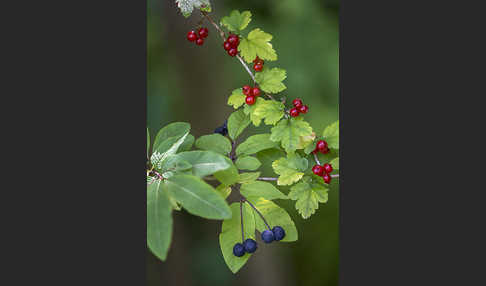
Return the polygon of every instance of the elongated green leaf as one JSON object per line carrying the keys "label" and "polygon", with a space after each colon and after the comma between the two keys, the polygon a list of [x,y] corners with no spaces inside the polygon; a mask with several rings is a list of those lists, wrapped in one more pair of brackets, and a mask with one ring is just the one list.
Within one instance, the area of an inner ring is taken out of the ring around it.
{"label": "elongated green leaf", "polygon": [[[151,162],[154,167],[159,170],[163,169],[164,162],[168,157],[174,155],[177,151],[179,147],[184,141],[188,133],[187,133],[180,137],[181,138],[175,137],[171,137],[163,142],[159,145],[157,150],[155,150],[151,157]],[[173,140],[177,139],[175,142]]]}
{"label": "elongated green leaf", "polygon": [[243,184],[242,183],[240,190],[241,194],[246,197],[262,197],[267,200],[282,199],[288,199],[288,197],[277,189],[277,188],[270,183],[261,181],[255,181]]}
{"label": "elongated green leaf", "polygon": [[[242,243],[241,224],[240,207],[240,203],[234,203],[230,206],[232,214],[231,219],[224,220],[222,224],[222,229],[219,237],[220,247],[225,261],[230,270],[235,273],[245,264],[251,255],[252,254],[246,253],[241,257],[237,257],[233,255],[233,248],[236,243]],[[245,239],[251,238],[255,240],[255,221],[253,211],[249,205],[245,203],[242,207],[243,214],[244,236]]]}
{"label": "elongated green leaf", "polygon": [[238,157],[241,156],[250,155],[266,149],[274,148],[278,146],[278,142],[270,141],[270,134],[258,134],[249,137],[236,148],[236,154]]}
{"label": "elongated green leaf", "polygon": [[256,28],[250,32],[246,38],[243,38],[238,46],[238,50],[247,63],[250,63],[258,56],[260,59],[273,61],[277,59],[277,55],[270,42],[272,35],[265,32],[258,28]]}
{"label": "elongated green leaf", "polygon": [[290,185],[298,181],[303,177],[304,173],[308,166],[308,162],[306,158],[301,158],[298,154],[294,153],[290,153],[286,158],[281,158],[273,162],[272,166],[275,172],[280,175],[277,182],[278,185]]}
{"label": "elongated green leaf", "polygon": [[281,120],[276,126],[271,129],[271,135],[270,140],[277,142],[281,142],[283,148],[289,153],[293,152],[299,148],[300,140],[301,136],[312,136],[312,127],[305,121],[301,118],[292,118],[290,119]]}
{"label": "elongated green leaf", "polygon": [[208,135],[202,136],[195,141],[196,148],[209,151],[213,151],[220,154],[226,155],[230,153],[232,148],[231,143],[228,139],[220,134],[210,134],[212,135]]}
{"label": "elongated green leaf", "polygon": [[252,182],[259,178],[260,174],[260,172],[246,172],[244,173],[240,173],[239,176],[238,183],[242,184]]}
{"label": "elongated green leaf", "polygon": [[328,147],[332,149],[339,149],[339,121],[337,121],[325,128],[324,132],[323,133],[324,140],[328,143]]}
{"label": "elongated green leaf", "polygon": [[239,174],[237,169],[232,162],[228,157],[225,157],[227,164],[231,166],[227,169],[214,173],[214,177],[216,178],[222,183],[229,186],[232,185],[237,182],[239,178]]}
{"label": "elongated green leaf", "polygon": [[183,159],[179,156],[175,155],[171,155],[161,164],[161,168],[160,169],[162,173],[169,171],[171,171],[175,172],[188,170],[192,168],[192,165],[188,162]]}
{"label": "elongated green leaf", "polygon": [[159,149],[159,145],[166,140],[172,137],[176,137],[176,141],[190,131],[190,124],[183,122],[175,122],[167,125],[160,129],[155,138],[153,146],[153,152],[158,151],[161,153],[165,151],[166,150],[157,150]]}
{"label": "elongated green leaf", "polygon": [[243,105],[245,102],[246,97],[243,93],[241,88],[239,88],[234,90],[228,99],[228,100],[227,104],[232,106],[236,109]]}
{"label": "elongated green leaf", "polygon": [[255,79],[259,86],[262,90],[268,93],[277,93],[282,91],[286,89],[286,86],[282,82],[286,77],[286,70],[279,68],[273,68],[271,69],[265,69],[255,75]]}
{"label": "elongated green leaf", "polygon": [[[288,213],[282,208],[277,205],[273,202],[260,197],[251,197],[247,199],[249,199],[265,218],[272,229],[275,226],[280,226],[285,229],[286,234],[284,238],[280,242],[290,242],[298,240],[298,233],[295,225]],[[257,230],[261,233],[267,228],[260,216],[254,211],[254,216]]]}
{"label": "elongated green leaf", "polygon": [[171,196],[175,198],[189,213],[209,219],[226,219],[231,218],[231,211],[226,202],[218,192],[209,185],[197,177],[190,175],[174,175],[166,180],[166,183]]}
{"label": "elongated green leaf", "polygon": [[237,10],[233,10],[230,14],[229,16],[226,16],[221,19],[221,25],[225,26],[228,30],[235,32],[239,32],[245,29],[251,20],[251,16],[252,16],[250,11],[244,11],[241,13]]}
{"label": "elongated green leaf", "polygon": [[155,256],[164,261],[166,259],[169,247],[171,243],[172,229],[172,214],[171,216],[172,209],[171,204],[167,195],[167,190],[163,188],[160,180],[156,180],[156,181],[147,186],[147,243],[149,248]]}
{"label": "elongated green leaf", "polygon": [[230,168],[232,166],[231,159],[229,163],[226,157],[211,151],[188,151],[177,154],[181,159],[186,161],[192,165],[192,174],[199,177],[203,177],[214,173],[223,170]]}
{"label": "elongated green leaf", "polygon": [[313,180],[310,176],[306,176],[302,181],[291,187],[291,191],[289,193],[289,198],[296,201],[295,207],[304,219],[309,218],[318,208],[318,203],[326,203],[328,200],[328,190],[323,184]]}
{"label": "elongated green leaf", "polygon": [[246,115],[242,109],[241,109],[234,112],[229,116],[227,125],[228,131],[228,135],[234,140],[241,134],[250,123],[250,119],[248,115]]}
{"label": "elongated green leaf", "polygon": [[188,134],[188,135],[184,141],[179,148],[178,151],[179,152],[189,151],[191,148],[195,140],[194,136],[190,134]]}
{"label": "elongated green leaf", "polygon": [[260,161],[257,158],[249,156],[244,156],[238,158],[235,163],[236,167],[241,170],[246,170],[253,171],[258,169],[261,165]]}

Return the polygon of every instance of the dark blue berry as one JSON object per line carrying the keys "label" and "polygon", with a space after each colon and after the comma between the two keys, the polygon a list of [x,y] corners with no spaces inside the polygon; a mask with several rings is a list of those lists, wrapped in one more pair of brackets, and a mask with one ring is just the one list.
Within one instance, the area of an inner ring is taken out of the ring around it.
{"label": "dark blue berry", "polygon": [[275,240],[278,241],[282,240],[285,236],[285,230],[280,226],[275,226],[272,230],[272,231],[274,235]]}
{"label": "dark blue berry", "polygon": [[228,133],[227,125],[227,121],[225,121],[225,122],[222,126],[218,127],[214,130],[214,133],[218,133],[224,136],[226,136]]}
{"label": "dark blue berry", "polygon": [[266,230],[262,232],[261,236],[262,240],[266,243],[270,243],[274,240],[274,236],[273,232],[269,230]]}
{"label": "dark blue berry", "polygon": [[244,255],[245,253],[245,247],[240,243],[236,243],[234,246],[233,250],[233,254],[238,257],[240,257]]}
{"label": "dark blue berry", "polygon": [[251,239],[246,239],[243,244],[246,252],[248,253],[252,253],[256,251],[257,248],[257,244],[255,240]]}

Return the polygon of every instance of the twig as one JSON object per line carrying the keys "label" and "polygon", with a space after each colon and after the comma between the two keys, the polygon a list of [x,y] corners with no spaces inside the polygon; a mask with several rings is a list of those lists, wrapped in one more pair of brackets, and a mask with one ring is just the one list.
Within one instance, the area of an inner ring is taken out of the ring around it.
{"label": "twig", "polygon": [[339,178],[339,174],[331,174],[331,177],[334,178]]}
{"label": "twig", "polygon": [[277,181],[278,179],[279,178],[271,177],[261,177],[257,178],[257,180],[266,181]]}
{"label": "twig", "polygon": [[317,164],[320,165],[322,164],[320,163],[318,157],[316,153],[313,153],[314,158]]}

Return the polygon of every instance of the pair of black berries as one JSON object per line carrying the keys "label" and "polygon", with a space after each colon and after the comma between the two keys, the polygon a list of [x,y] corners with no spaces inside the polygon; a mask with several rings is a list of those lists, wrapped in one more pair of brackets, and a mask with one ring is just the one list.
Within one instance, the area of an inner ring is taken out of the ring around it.
{"label": "pair of black berries", "polygon": [[[255,252],[257,248],[257,244],[255,240],[251,239],[247,239],[242,243],[236,243],[233,248],[233,254],[238,257],[242,256],[246,253],[251,253]],[[262,232],[261,236],[262,240],[266,243],[270,243],[274,241],[278,241],[282,240],[285,236],[285,230],[280,226],[276,226],[271,230],[266,230]]]}

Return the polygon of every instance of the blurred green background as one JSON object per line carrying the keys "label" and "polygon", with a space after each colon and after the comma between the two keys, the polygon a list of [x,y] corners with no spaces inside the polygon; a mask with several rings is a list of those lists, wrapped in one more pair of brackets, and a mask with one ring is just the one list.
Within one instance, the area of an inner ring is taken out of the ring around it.
{"label": "blurred green background", "polygon": [[[147,249],[147,286],[162,285],[250,285],[254,286],[265,285],[323,285],[330,286],[338,284],[339,245],[339,199],[338,183],[332,181],[328,204],[321,204],[315,214],[305,221],[295,210],[293,201],[275,201],[285,208],[294,220],[299,232],[299,241],[292,243],[274,243],[266,246],[260,243],[257,251],[236,275],[232,274],[225,264],[218,243],[221,222],[202,219],[188,214],[184,211],[174,212],[173,242],[166,263],[159,262]],[[147,21],[147,91],[147,122],[152,136],[163,126],[171,122],[182,121],[190,123],[192,127],[191,133],[196,137],[212,133],[216,127],[222,124],[233,110],[225,103],[232,90],[245,84],[251,84],[250,78],[236,58],[228,56],[222,46],[222,41],[208,22],[203,25],[209,28],[210,34],[202,47],[186,41],[186,33],[195,27],[201,18],[199,12],[186,19],[180,13],[174,0],[148,0]],[[212,1],[212,15],[216,21],[234,9],[251,11],[253,16],[246,32],[258,27],[274,36],[272,43],[278,55],[278,61],[265,62],[265,68],[277,66],[287,70],[286,89],[282,94],[290,100],[299,97],[311,108],[305,116],[319,136],[328,124],[338,120],[339,40],[338,0],[315,1],[305,0],[239,0]],[[245,135],[270,130],[266,126],[250,129]]]}

